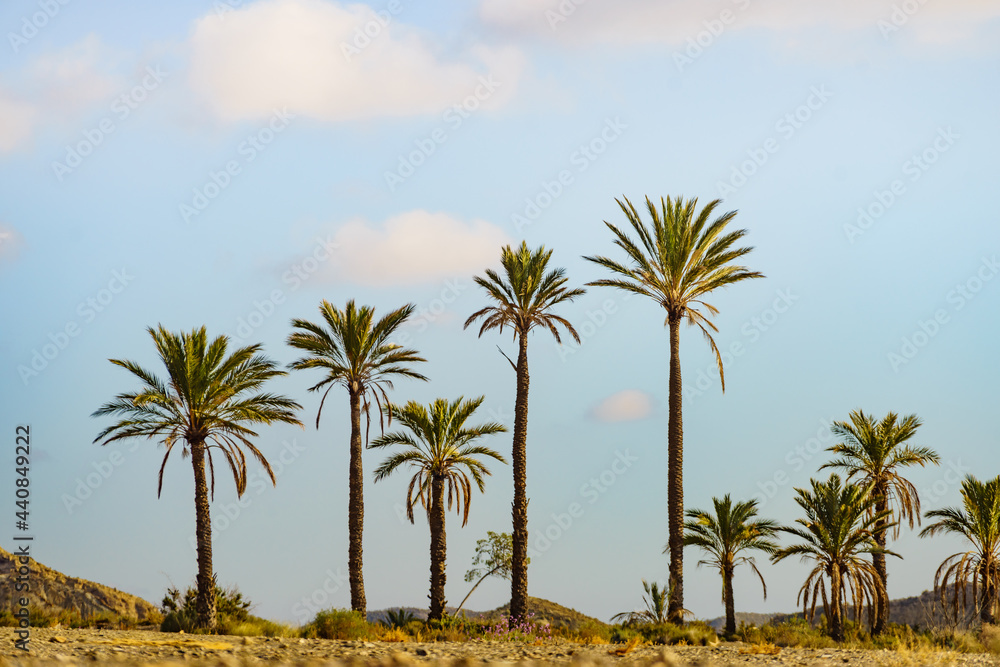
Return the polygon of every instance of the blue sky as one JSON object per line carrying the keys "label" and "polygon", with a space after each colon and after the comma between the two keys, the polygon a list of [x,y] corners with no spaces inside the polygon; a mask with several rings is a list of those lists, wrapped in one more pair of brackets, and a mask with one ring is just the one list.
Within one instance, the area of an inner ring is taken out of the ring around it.
{"label": "blue sky", "polygon": [[[511,339],[461,330],[464,319],[485,302],[471,277],[496,264],[501,244],[521,242],[549,247],[574,286],[603,276],[581,256],[615,253],[603,221],[623,222],[615,197],[721,197],[755,249],[746,263],[768,277],[715,294],[717,343],[729,353],[723,395],[708,348],[696,331],[683,331],[686,505],[704,508],[724,493],[761,499],[763,514],[787,523],[797,518],[793,495],[827,459],[828,423],[856,410],[917,414],[925,421],[916,441],[939,451],[943,466],[911,473],[927,509],[958,503],[959,476],[1000,474],[994,427],[1000,231],[987,199],[997,178],[1000,6],[969,0],[941,3],[853,0],[822,7],[786,0],[704,2],[529,0],[351,4],[314,0],[65,3],[17,0],[0,12],[0,266],[3,433],[29,423],[33,434],[32,509],[36,558],[58,569],[159,601],[166,587],[194,582],[192,481],[188,466],[171,461],[162,498],[155,498],[161,449],[148,441],[100,448],[90,442],[105,425],[89,413],[134,382],[106,359],[127,358],[156,366],[146,327],[160,323],[175,331],[202,325],[246,343],[259,342],[281,364],[297,357],[284,343],[292,317],[316,318],[319,301],[356,299],[384,311],[412,302],[419,311],[402,336],[427,358],[428,383],[399,382],[391,397],[399,401],[486,395],[480,416],[513,425],[514,377],[496,345],[513,354]],[[560,311],[581,329],[583,345],[559,348],[547,334],[532,335],[528,482],[532,544],[529,592],[604,619],[640,604],[642,578],[665,581],[667,338],[656,304],[596,287]],[[238,584],[264,616],[300,622],[313,605],[347,607],[347,395],[332,394],[317,432],[315,376],[297,372],[273,385],[302,403],[305,428],[263,428],[258,444],[280,470],[275,489],[253,482],[239,507],[232,484],[221,480],[213,507],[215,564],[222,584]],[[406,479],[370,482],[382,454],[368,452],[366,464],[365,574],[369,608],[427,604],[429,536],[425,521],[401,521]],[[465,528],[450,517],[448,600],[460,601],[477,538],[510,528],[510,468],[497,465]],[[906,529],[889,566],[893,598],[931,589],[936,565],[963,545],[949,537],[922,542]],[[790,611],[807,568],[786,562],[761,568],[770,586],[766,602],[746,571],[736,575],[738,609]],[[719,579],[686,558],[686,606],[701,618],[722,614]],[[490,609],[506,601],[510,589],[500,581],[483,583],[467,606]],[[509,434],[489,442],[510,454]]]}

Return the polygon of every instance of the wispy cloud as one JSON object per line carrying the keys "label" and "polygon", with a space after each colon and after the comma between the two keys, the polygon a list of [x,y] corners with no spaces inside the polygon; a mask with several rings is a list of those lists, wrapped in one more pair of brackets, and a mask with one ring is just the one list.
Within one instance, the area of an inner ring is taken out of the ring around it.
{"label": "wispy cloud", "polygon": [[408,285],[480,273],[483,269],[496,263],[502,245],[513,243],[501,228],[484,220],[462,221],[445,213],[414,210],[396,215],[377,225],[364,220],[352,220],[339,227],[333,234],[333,242],[338,249],[335,259],[325,267],[321,276],[329,280],[376,286]]}
{"label": "wispy cloud", "polygon": [[828,39],[841,42],[852,33],[883,40],[885,31],[879,28],[881,20],[893,24],[893,12],[902,13],[897,22],[906,27],[907,38],[917,43],[966,48],[972,38],[995,45],[997,25],[992,25],[992,40],[987,32],[989,22],[1000,18],[1000,4],[986,0],[951,0],[947,3],[922,0],[844,0],[834,3],[802,2],[798,0],[710,0],[695,3],[676,0],[591,0],[587,2],[551,0],[482,0],[479,13],[485,23],[520,35],[578,45],[598,44],[627,45],[659,43],[677,48],[707,29],[709,23],[718,21],[722,12],[728,11],[733,19],[724,26],[726,30],[762,29],[778,36],[782,47],[797,49],[826,48],[816,44],[816,29],[821,28]]}
{"label": "wispy cloud", "polygon": [[286,107],[295,113],[325,121],[338,121],[435,113],[469,94],[481,76],[492,73],[505,82],[503,93],[490,99],[490,105],[501,105],[513,92],[525,59],[515,48],[474,47],[452,62],[443,60],[429,38],[405,23],[405,4],[402,15],[380,14],[367,5],[334,3],[317,0],[266,0],[219,15],[213,12],[197,21],[190,41],[191,85],[222,120],[259,118]]}
{"label": "wispy cloud", "polygon": [[634,389],[629,389],[618,392],[607,397],[589,411],[591,416],[599,421],[606,422],[635,421],[649,417],[653,412],[654,404],[652,396],[645,392]]}

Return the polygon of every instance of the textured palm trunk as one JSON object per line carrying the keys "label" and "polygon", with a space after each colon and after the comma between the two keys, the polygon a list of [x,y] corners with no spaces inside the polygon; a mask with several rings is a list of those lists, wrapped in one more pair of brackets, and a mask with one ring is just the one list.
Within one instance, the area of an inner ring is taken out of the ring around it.
{"label": "textured palm trunk", "polygon": [[198,627],[214,631],[217,621],[214,574],[212,560],[212,544],[209,497],[205,469],[205,443],[195,442],[191,444],[191,455],[195,481],[196,532],[198,567],[196,609]]}
{"label": "textured palm trunk", "polygon": [[830,620],[831,636],[834,641],[839,642],[843,641],[843,631],[841,607],[841,574],[838,566],[834,564],[831,569],[831,591]]}
{"label": "textured palm trunk", "polygon": [[682,384],[679,351],[679,318],[671,317],[669,323],[670,343],[669,412],[668,435],[668,519],[670,563],[669,564],[669,593],[668,618],[671,622],[679,625],[683,624],[683,517],[684,513],[683,498],[683,461]]}
{"label": "textured palm trunk", "polygon": [[350,391],[351,432],[350,451],[349,494],[349,575],[352,610],[366,616],[366,602],[363,577],[363,523],[364,517],[361,421],[361,396],[355,391]]}
{"label": "textured palm trunk", "polygon": [[514,619],[524,619],[527,615],[527,552],[528,542],[526,480],[526,434],[528,415],[528,401],[529,379],[526,336],[522,334],[519,338],[519,351],[516,368],[517,379],[514,428],[512,454],[512,464],[514,483],[514,496],[512,504],[512,566],[510,616]]}
{"label": "textured palm trunk", "polygon": [[982,601],[980,609],[980,615],[981,621],[985,624],[996,624],[995,612],[997,603],[997,596],[998,592],[995,582],[995,570],[996,566],[980,566],[980,575],[982,582]]}
{"label": "textured palm trunk", "polygon": [[[887,571],[885,554],[872,553],[873,566],[881,585],[881,590],[876,592],[876,605],[874,623],[872,629],[872,635],[878,635],[884,632],[889,616],[889,601],[887,585]],[[884,549],[887,542],[887,523],[886,519],[880,519],[875,525],[874,538],[878,547]],[[883,513],[887,507],[885,489],[876,489],[878,496],[875,507],[876,513]]]}
{"label": "textured palm trunk", "polygon": [[726,634],[730,637],[734,636],[736,632],[735,609],[733,583],[733,579],[734,567],[728,566],[724,569],[723,576],[723,580],[726,615]]}
{"label": "textured palm trunk", "polygon": [[431,537],[430,554],[430,601],[429,620],[442,620],[445,609],[446,558],[445,507],[443,502],[444,488],[444,478],[439,476],[435,475],[432,481],[431,498],[431,506],[429,512],[429,520]]}

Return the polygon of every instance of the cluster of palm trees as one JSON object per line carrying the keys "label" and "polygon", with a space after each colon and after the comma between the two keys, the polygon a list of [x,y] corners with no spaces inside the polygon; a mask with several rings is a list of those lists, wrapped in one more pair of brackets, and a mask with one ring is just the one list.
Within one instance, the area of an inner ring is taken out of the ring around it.
{"label": "cluster of palm trees", "polygon": [[[701,549],[710,556],[699,563],[716,568],[722,577],[727,635],[736,631],[732,576],[737,565],[747,563],[767,588],[754,560],[747,552],[762,551],[775,563],[795,555],[814,564],[798,594],[805,615],[812,619],[820,601],[833,639],[843,641],[846,610],[858,621],[866,610],[871,634],[882,634],[890,619],[885,556],[902,557],[886,547],[888,537],[896,538],[902,521],[912,526],[920,521],[920,500],[914,485],[902,475],[902,468],[940,463],[938,454],[929,448],[908,445],[922,422],[913,414],[902,419],[890,412],[880,421],[861,411],[853,411],[849,421],[836,421],[831,429],[842,441],[827,449],[837,457],[820,467],[840,469],[847,476],[843,479],[835,472],[826,480],[810,480],[810,489],[796,489],[796,501],[804,514],[792,527],[758,517],[756,500],[734,503],[729,497],[713,498],[714,512],[697,509],[687,511],[685,544]],[[1000,477],[984,483],[969,475],[962,483],[963,507],[931,510],[924,517],[937,520],[922,531],[920,537],[953,532],[972,542],[972,549],[949,557],[937,570],[934,585],[944,603],[949,595],[955,617],[971,603],[984,623],[996,622],[1000,575]],[[782,532],[801,540],[781,548],[775,538]]]}
{"label": "cluster of palm trees", "polygon": [[[294,318],[288,344],[304,354],[288,368],[323,373],[309,391],[323,392],[316,418],[317,429],[328,394],[336,386],[347,391],[351,419],[349,485],[349,575],[352,610],[366,613],[363,573],[363,448],[397,448],[374,472],[378,482],[405,465],[415,469],[406,494],[410,521],[417,502],[426,512],[431,530],[431,618],[443,615],[446,553],[445,510],[454,507],[467,521],[473,481],[482,492],[488,471],[483,458],[506,462],[500,453],[475,443],[479,438],[507,430],[498,423],[466,425],[484,398],[437,399],[429,406],[391,403],[388,393],[397,379],[428,380],[414,368],[425,361],[417,352],[392,342],[393,336],[415,309],[409,304],[376,319],[374,309],[348,301],[343,311],[325,300],[320,304],[321,323]],[[739,245],[747,230],[728,230],[736,211],[715,215],[719,199],[698,208],[697,201],[671,197],[645,201],[648,222],[628,199],[616,200],[629,226],[621,228],[605,221],[624,257],[621,261],[598,255],[584,258],[610,272],[611,277],[587,282],[649,297],[664,310],[669,337],[668,491],[669,559],[667,619],[683,623],[683,550],[686,542],[712,550],[715,538],[731,540],[741,528],[761,533],[740,538],[740,549],[720,549],[711,562],[721,569],[730,607],[732,569],[742,561],[734,554],[752,548],[769,549],[768,522],[753,522],[755,505],[716,503],[716,524],[700,511],[684,512],[682,391],[679,332],[682,321],[698,327],[715,354],[724,392],[723,360],[713,338],[716,309],[704,299],[714,290],[763,275],[738,263],[753,248]],[[204,328],[175,334],[161,326],[148,329],[167,372],[166,380],[128,360],[110,360],[142,381],[140,390],[120,394],[93,414],[120,418],[94,439],[103,444],[134,437],[158,440],[166,447],[159,480],[175,443],[190,457],[194,469],[198,555],[198,624],[210,629],[216,626],[209,503],[214,491],[213,450],[221,450],[241,495],[246,485],[246,450],[275,479],[267,460],[251,441],[255,424],[301,424],[295,413],[302,407],[289,398],[262,391],[267,380],[286,374],[254,344],[231,351],[225,335],[209,341]],[[527,617],[528,501],[527,491],[528,339],[534,329],[548,331],[558,343],[566,333],[579,343],[575,327],[554,309],[584,293],[584,288],[570,288],[563,268],[549,268],[552,251],[522,244],[501,249],[500,271],[489,270],[474,280],[484,291],[489,304],[468,317],[464,327],[479,323],[479,334],[509,329],[518,347],[516,363],[504,354],[515,373],[515,408],[511,462],[513,475],[511,586],[510,617]],[[917,494],[901,477],[878,477],[846,443],[842,461],[833,462],[864,487],[844,486],[835,475],[809,492],[800,490],[798,500],[808,514],[797,533],[818,552],[836,547],[837,559],[847,544],[874,556],[870,567],[856,560],[825,564],[799,594],[815,602],[817,591],[827,600],[822,575],[833,576],[831,615],[845,585],[873,594],[881,623],[886,619],[884,555],[887,531],[920,515]],[[939,575],[956,583],[984,581],[1000,572],[996,555],[957,558]],[[926,530],[960,532],[975,524],[969,507]],[[841,514],[831,509],[836,499],[869,503]],[[381,436],[369,441],[373,403],[379,419]],[[771,553],[776,560],[793,554],[785,549]],[[984,594],[995,600],[997,588],[993,582]],[[385,433],[395,419],[404,429]],[[846,529],[867,531],[860,541]],[[907,427],[904,419],[897,438],[901,443]],[[848,532],[828,533],[836,525]]]}

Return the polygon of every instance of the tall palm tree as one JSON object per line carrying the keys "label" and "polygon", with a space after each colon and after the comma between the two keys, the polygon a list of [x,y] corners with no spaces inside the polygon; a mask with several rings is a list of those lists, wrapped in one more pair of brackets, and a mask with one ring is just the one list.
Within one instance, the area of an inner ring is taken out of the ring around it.
{"label": "tall palm tree", "polygon": [[[301,425],[295,414],[300,405],[286,397],[258,391],[267,380],[286,374],[260,352],[260,344],[241,347],[228,354],[229,337],[220,336],[209,342],[204,327],[175,335],[161,326],[148,329],[167,372],[166,381],[132,361],[111,359],[111,363],[126,369],[144,384],[138,391],[120,394],[93,413],[94,417],[113,415],[121,419],[105,429],[93,440],[103,445],[128,438],[157,439],[165,445],[166,451],[158,474],[158,498],[162,490],[164,468],[174,446],[180,442],[184,458],[190,453],[194,473],[198,572],[196,609],[198,626],[213,631],[216,626],[216,606],[209,503],[216,490],[212,450],[220,450],[234,477],[238,496],[244,494],[247,482],[246,451],[263,466],[273,484],[276,479],[263,453],[249,440],[259,435],[249,427],[255,424],[287,423]],[[206,480],[206,461],[210,476],[210,488]]]}
{"label": "tall palm tree", "polygon": [[772,555],[779,547],[774,541],[779,525],[770,519],[757,519],[757,500],[733,503],[728,493],[721,500],[713,497],[714,514],[700,509],[691,509],[687,511],[685,546],[697,546],[708,554],[709,558],[698,563],[716,568],[722,577],[723,587],[723,600],[726,611],[726,633],[732,637],[736,631],[733,579],[735,567],[740,564],[748,564],[760,579],[766,600],[766,584],[752,556],[741,556],[744,551],[759,550]]}
{"label": "tall palm tree", "polygon": [[415,471],[407,490],[407,515],[412,524],[414,506],[418,501],[426,511],[430,528],[430,620],[441,620],[445,611],[446,553],[445,512],[454,506],[463,519],[463,528],[468,520],[472,490],[470,475],[480,491],[484,492],[484,477],[492,474],[480,459],[486,456],[506,464],[502,455],[486,446],[474,444],[479,438],[508,430],[502,424],[491,422],[475,426],[467,426],[466,422],[485,399],[481,397],[469,400],[460,397],[451,402],[437,398],[428,408],[412,400],[402,407],[389,403],[385,412],[408,430],[385,433],[370,444],[370,449],[401,445],[406,448],[390,455],[375,471],[375,482],[381,481],[406,464]]}
{"label": "tall palm tree", "polygon": [[683,551],[684,541],[682,385],[679,345],[680,323],[685,320],[700,329],[716,356],[723,392],[725,388],[722,359],[711,333],[718,330],[710,319],[719,311],[703,299],[714,290],[763,275],[734,262],[752,251],[752,247],[734,247],[746,235],[746,230],[726,231],[726,227],[736,214],[733,210],[711,219],[721,200],[714,200],[698,211],[697,200],[661,198],[659,208],[647,196],[646,205],[652,222],[647,226],[629,199],[616,200],[634,231],[636,239],[614,225],[604,222],[615,236],[614,243],[626,252],[626,262],[622,263],[603,256],[584,257],[609,270],[616,277],[592,281],[588,285],[615,287],[630,293],[647,296],[664,308],[670,340],[668,449],[668,511],[670,567],[669,587],[670,591],[669,614],[672,622],[683,623]]}
{"label": "tall palm tree", "polygon": [[401,377],[428,380],[425,376],[411,369],[410,365],[425,361],[415,351],[390,342],[391,337],[413,312],[414,306],[409,304],[393,311],[376,321],[374,309],[368,306],[358,306],[350,299],[342,311],[324,299],[319,307],[324,323],[317,324],[301,319],[293,319],[288,344],[305,352],[305,356],[293,362],[290,367],[297,370],[320,369],[326,374],[310,391],[318,391],[325,388],[316,417],[316,426],[318,430],[324,402],[334,386],[343,386],[348,392],[351,425],[349,487],[349,574],[352,610],[366,615],[366,602],[363,578],[363,523],[364,515],[361,417],[363,412],[366,419],[366,441],[371,422],[370,408],[373,399],[379,410],[380,425],[382,421],[381,407],[388,402],[387,390],[393,388],[393,379]]}
{"label": "tall palm tree", "polygon": [[552,312],[553,307],[582,295],[586,290],[567,288],[564,268],[547,269],[552,252],[542,246],[532,251],[523,240],[519,248],[503,247],[501,254],[502,274],[488,268],[485,278],[476,275],[475,282],[483,288],[494,303],[472,314],[465,322],[465,329],[482,317],[479,335],[494,329],[502,333],[505,327],[509,327],[518,343],[517,364],[511,362],[516,374],[515,417],[512,452],[514,495],[512,506],[513,541],[510,616],[516,620],[527,616],[527,551],[528,545],[526,475],[526,440],[528,413],[529,374],[527,353],[528,335],[536,326],[547,329],[559,344],[561,339],[557,325],[564,327],[577,343],[581,341],[571,322]]}
{"label": "tall palm tree", "polygon": [[[826,449],[839,457],[819,468],[837,468],[845,472],[847,481],[853,480],[871,487],[876,500],[873,508],[874,513],[890,513],[886,516],[899,518],[891,534],[894,541],[898,536],[900,523],[907,520],[911,529],[920,522],[920,502],[917,488],[899,472],[903,468],[916,465],[939,464],[940,458],[934,450],[926,447],[914,447],[906,444],[916,433],[922,422],[916,415],[909,415],[901,419],[891,411],[879,422],[873,416],[857,409],[849,414],[850,421],[836,421],[830,429],[842,441]],[[872,552],[872,561],[882,585],[876,600],[873,634],[882,634],[890,617],[885,555],[881,552]],[[887,543],[887,528],[877,523],[874,534],[877,545],[883,550]]]}
{"label": "tall palm tree", "polygon": [[[803,560],[813,560],[815,566],[800,589],[796,602],[803,600],[803,614],[813,619],[818,599],[822,599],[825,614],[830,624],[831,637],[838,642],[843,641],[843,606],[850,590],[855,619],[859,619],[865,604],[870,609],[883,584],[871,562],[863,558],[863,554],[877,551],[899,557],[896,553],[879,547],[874,538],[874,531],[879,524],[891,527],[888,510],[878,513],[873,510],[876,500],[869,486],[843,482],[835,472],[826,482],[811,480],[812,490],[796,489],[796,501],[807,515],[795,521],[800,527],[782,527],[778,529],[800,538],[803,542],[778,549],[770,558],[775,563],[795,554]],[[824,577],[830,578],[830,594],[828,599]]]}
{"label": "tall palm tree", "polygon": [[948,508],[926,512],[925,519],[939,519],[920,532],[920,537],[932,536],[942,533],[955,533],[972,543],[972,549],[952,555],[943,562],[936,572],[934,584],[944,603],[950,582],[952,589],[952,603],[957,621],[960,598],[962,609],[967,605],[967,589],[971,588],[973,604],[979,612],[982,623],[994,624],[997,619],[1000,585],[1000,476],[983,483],[969,474],[963,481],[961,493],[963,500],[963,508]]}

